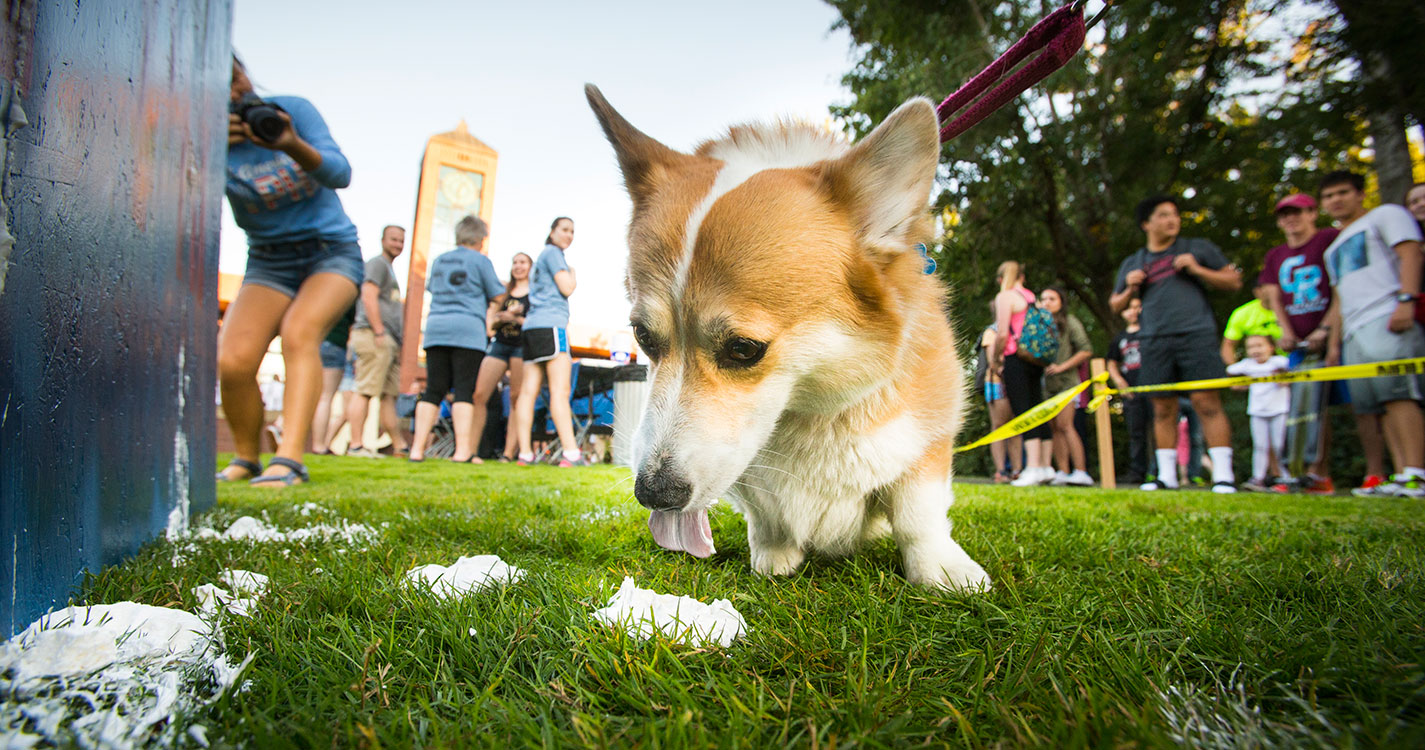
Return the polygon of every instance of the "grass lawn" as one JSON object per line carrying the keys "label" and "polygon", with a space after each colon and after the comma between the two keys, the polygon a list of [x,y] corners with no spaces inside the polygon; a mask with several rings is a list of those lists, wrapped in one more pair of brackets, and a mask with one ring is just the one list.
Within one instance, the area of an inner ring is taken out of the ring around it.
{"label": "grass lawn", "polygon": [[[202,720],[216,744],[252,747],[412,746],[895,747],[918,744],[964,747],[1210,747],[1419,746],[1425,742],[1425,657],[1422,506],[1413,503],[1317,498],[958,485],[956,538],[995,580],[988,595],[939,595],[906,585],[893,543],[884,540],[850,560],[812,560],[791,579],[766,580],[750,572],[743,519],[724,504],[712,516],[718,554],[705,561],[658,550],[645,528],[647,513],[633,501],[628,471],[312,458],[313,485],[276,492],[220,485],[218,509],[196,521],[222,529],[239,515],[264,515],[284,529],[339,517],[384,528],[369,546],[204,542],[175,568],[169,543],[156,543],[128,563],[93,576],[81,594],[87,604],[127,600],[197,610],[191,589],[230,567],[268,574],[272,587],[252,619],[229,618],[223,627],[234,662],[252,651],[248,690],[228,696]],[[749,623],[749,633],[727,649],[637,641],[590,621],[626,575],[659,592],[731,600]],[[407,569],[476,554],[495,554],[529,572],[519,583],[445,604],[399,583]],[[294,507],[310,501],[335,512],[301,516]]]}

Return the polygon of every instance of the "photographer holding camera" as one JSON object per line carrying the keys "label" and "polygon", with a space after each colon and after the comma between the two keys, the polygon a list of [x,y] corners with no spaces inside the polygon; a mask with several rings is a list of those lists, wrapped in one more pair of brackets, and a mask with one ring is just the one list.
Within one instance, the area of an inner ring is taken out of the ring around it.
{"label": "photographer holding camera", "polygon": [[[335,191],[350,184],[350,167],[316,109],[305,99],[289,96],[258,98],[241,62],[234,56],[231,82],[226,192],[235,220],[249,238],[249,257],[241,288],[225,313],[218,340],[218,361],[223,407],[234,438],[236,458],[216,476],[219,481],[249,480],[255,486],[282,487],[310,480],[302,459],[321,387],[320,341],[353,303],[365,274],[355,226],[345,213]],[[287,383],[283,412],[286,431],[266,472],[259,462],[263,407],[256,377],[263,356],[276,335],[280,335]]]}

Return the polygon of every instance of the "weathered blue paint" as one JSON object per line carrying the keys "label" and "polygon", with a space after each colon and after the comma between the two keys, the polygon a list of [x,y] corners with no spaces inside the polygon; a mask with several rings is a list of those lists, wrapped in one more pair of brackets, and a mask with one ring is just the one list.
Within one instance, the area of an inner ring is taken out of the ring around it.
{"label": "weathered blue paint", "polygon": [[115,563],[164,531],[174,508],[204,509],[214,503],[216,286],[230,54],[231,0],[148,0],[140,2],[39,1],[13,3],[33,12],[33,23],[0,39],[0,79],[17,86],[28,125],[10,135],[2,195],[15,241],[0,290],[0,630],[12,634],[45,611],[66,603],[87,570]]}

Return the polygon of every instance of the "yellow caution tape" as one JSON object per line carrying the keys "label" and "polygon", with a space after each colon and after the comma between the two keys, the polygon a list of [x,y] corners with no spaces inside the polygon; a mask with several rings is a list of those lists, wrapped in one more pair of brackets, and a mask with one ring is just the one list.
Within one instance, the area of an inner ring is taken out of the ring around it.
{"label": "yellow caution tape", "polygon": [[975,442],[958,448],[956,452],[963,452],[1024,433],[1050,420],[1056,415],[1069,403],[1092,385],[1106,383],[1109,373],[1101,373],[1036,405]]}
{"label": "yellow caution tape", "polygon": [[1209,379],[1176,383],[1132,387],[1125,389],[1104,388],[1098,391],[1088,406],[1089,411],[1093,412],[1112,396],[1129,393],[1213,390],[1257,383],[1319,382],[1382,377],[1425,374],[1425,357],[1353,365],[1345,365],[1283,372],[1264,376],[1241,376]]}
{"label": "yellow caution tape", "polygon": [[[1113,396],[1130,393],[1213,390],[1257,383],[1319,382],[1381,377],[1425,374],[1425,357],[1421,357],[1355,365],[1347,365],[1283,372],[1265,376],[1239,376],[1117,389],[1106,387],[1097,388],[1095,395],[1087,407],[1090,412],[1095,411]],[[1105,372],[1043,401],[975,442],[957,448],[956,453],[963,452],[1022,434],[1050,420],[1090,386],[1105,384],[1110,376]]]}

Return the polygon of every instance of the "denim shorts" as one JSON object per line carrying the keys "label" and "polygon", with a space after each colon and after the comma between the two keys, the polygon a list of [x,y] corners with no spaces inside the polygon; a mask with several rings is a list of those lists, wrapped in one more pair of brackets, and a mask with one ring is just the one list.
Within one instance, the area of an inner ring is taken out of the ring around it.
{"label": "denim shorts", "polygon": [[359,288],[364,279],[364,264],[358,242],[330,242],[318,239],[250,246],[243,284],[256,284],[268,287],[294,298],[305,279],[319,273],[336,273],[349,279]]}
{"label": "denim shorts", "polygon": [[345,348],[337,346],[329,341],[323,340],[320,344],[319,351],[321,362],[323,369],[341,369],[345,368],[347,354]]}
{"label": "denim shorts", "polygon": [[507,362],[514,358],[522,358],[523,354],[523,347],[519,344],[511,344],[499,341],[496,337],[496,339],[491,339],[486,357],[499,359]]}

